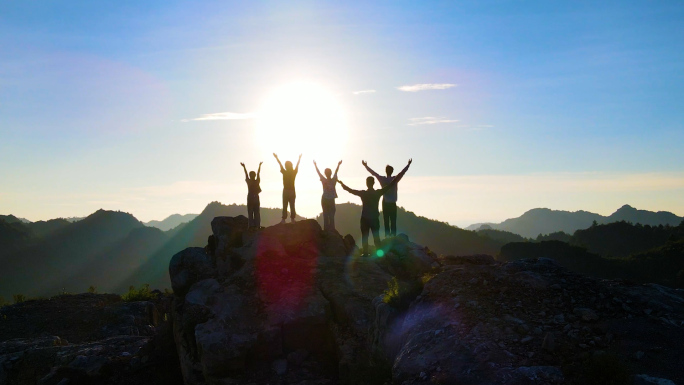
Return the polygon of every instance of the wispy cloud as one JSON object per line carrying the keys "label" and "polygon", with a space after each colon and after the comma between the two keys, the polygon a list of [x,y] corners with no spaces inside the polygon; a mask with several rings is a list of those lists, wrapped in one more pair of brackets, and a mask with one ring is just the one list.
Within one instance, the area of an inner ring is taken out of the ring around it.
{"label": "wispy cloud", "polygon": [[241,120],[254,118],[255,114],[251,113],[245,113],[225,112],[216,113],[204,114],[199,117],[191,119],[185,119],[181,120],[182,122],[197,121],[202,121],[225,120]]}
{"label": "wispy cloud", "polygon": [[404,85],[397,88],[398,90],[408,92],[415,92],[427,90],[442,90],[452,88],[458,86],[455,84],[444,83],[440,84],[424,84]]}
{"label": "wispy cloud", "polygon": [[448,119],[445,117],[421,117],[419,118],[413,118],[409,119],[408,125],[412,126],[421,125],[428,125],[446,123],[454,123],[459,121],[452,119]]}
{"label": "wispy cloud", "polygon": [[373,89],[369,89],[367,90],[363,90],[351,92],[355,95],[364,94],[374,93],[377,91]]}

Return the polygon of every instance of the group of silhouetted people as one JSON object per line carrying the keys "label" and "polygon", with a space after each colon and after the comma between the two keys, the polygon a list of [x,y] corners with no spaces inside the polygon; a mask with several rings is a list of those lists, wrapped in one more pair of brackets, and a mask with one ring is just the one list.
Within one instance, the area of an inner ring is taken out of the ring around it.
{"label": "group of silhouetted people", "polygon": [[[323,190],[321,201],[323,216],[324,230],[329,231],[335,230],[335,201],[337,197],[336,186],[337,182],[348,192],[361,198],[362,202],[362,212],[360,222],[362,236],[363,254],[368,255],[368,236],[371,231],[377,248],[380,244],[379,230],[380,228],[378,204],[381,196],[382,198],[385,237],[396,236],[397,198],[397,184],[408,170],[412,162],[411,158],[404,169],[395,176],[391,176],[394,170],[392,166],[386,165],[386,176],[381,176],[369,167],[366,161],[361,162],[371,175],[366,180],[367,190],[353,190],[339,180],[337,174],[343,161],[339,162],[333,175],[331,168],[326,168],[323,175],[318,168],[316,161],[313,162],[322,184]],[[273,153],[280,167],[280,171],[283,175],[283,191],[282,195],[283,207],[281,224],[286,222],[289,204],[291,222],[295,222],[296,218],[295,199],[296,201],[295,182],[302,156],[300,153],[297,165],[293,168],[292,162],[286,161],[284,167],[277,155]],[[249,228],[260,229],[260,172],[262,163],[261,161],[257,172],[252,171],[248,173],[244,163],[242,163],[248,188],[247,204]],[[380,182],[381,188],[376,190],[374,186],[375,180],[373,176]]]}

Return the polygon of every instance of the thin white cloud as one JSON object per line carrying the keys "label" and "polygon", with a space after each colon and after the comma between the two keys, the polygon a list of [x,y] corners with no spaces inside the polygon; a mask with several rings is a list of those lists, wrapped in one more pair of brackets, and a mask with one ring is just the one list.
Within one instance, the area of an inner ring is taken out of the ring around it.
{"label": "thin white cloud", "polygon": [[427,90],[444,90],[458,86],[455,84],[443,83],[441,84],[422,84],[406,85],[397,87],[398,90],[406,92],[415,92]]}
{"label": "thin white cloud", "polygon": [[445,117],[421,117],[419,118],[413,118],[409,119],[408,125],[412,126],[421,125],[429,125],[445,123],[454,123],[459,121],[452,119],[448,119]]}
{"label": "thin white cloud", "polygon": [[197,121],[202,121],[225,120],[239,120],[250,119],[256,116],[252,113],[246,113],[224,112],[216,113],[204,114],[197,118],[189,119],[185,119],[181,120],[182,122]]}
{"label": "thin white cloud", "polygon": [[377,91],[373,89],[369,89],[367,90],[363,90],[351,92],[355,95],[364,94],[374,93]]}

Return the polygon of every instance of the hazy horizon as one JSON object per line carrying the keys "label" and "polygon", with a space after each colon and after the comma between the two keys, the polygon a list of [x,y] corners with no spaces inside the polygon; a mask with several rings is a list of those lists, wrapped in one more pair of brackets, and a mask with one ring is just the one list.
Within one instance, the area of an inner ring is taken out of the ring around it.
{"label": "hazy horizon", "polygon": [[[188,2],[155,0],[143,3],[4,2],[0,9],[0,212],[34,220],[88,215],[100,208],[130,212],[142,221],[159,220],[173,214],[199,212],[211,201],[243,203],[247,193],[241,161],[252,171],[263,160],[261,207],[281,207],[282,183],[273,151],[285,161],[304,153],[297,182],[297,213],[310,218],[319,213],[321,188],[311,160],[331,169],[342,158],[339,178],[353,188],[363,188],[366,175],[361,159],[381,174],[387,163],[399,171],[411,157],[415,162],[399,186],[399,205],[416,214],[462,227],[479,222],[499,222],[538,207],[571,211],[584,210],[608,215],[624,204],[651,211],[669,211],[684,217],[684,110],[681,106],[684,83],[684,41],[681,37],[684,4],[679,2],[515,3],[498,1],[450,3],[323,3],[304,1],[292,3]],[[339,188],[338,203],[359,201]]]}
{"label": "hazy horizon", "polygon": [[[541,208],[559,211],[569,211],[573,212],[580,211],[594,211],[579,209],[581,210],[561,210],[548,207],[533,207],[518,214],[498,220],[488,221],[465,222],[461,224],[442,220],[424,215],[419,212],[414,212],[416,215],[426,217],[431,220],[439,220],[460,228],[465,228],[471,225],[481,223],[500,223],[507,219],[519,217],[529,210]],[[123,210],[102,208],[101,209],[112,211],[120,211],[129,213],[142,222],[147,223],[153,221],[162,221],[174,215],[198,215],[206,208],[206,204],[202,209],[195,212],[182,213],[178,212],[169,214],[159,218],[145,219],[139,217],[136,213]],[[80,216],[76,216],[64,217],[66,216],[47,218],[33,219],[18,215],[12,214],[17,217],[29,220],[33,222],[42,220],[46,220],[60,218],[83,218],[93,213],[95,211]],[[611,211],[603,212],[593,212],[604,216],[608,216],[616,211],[624,205],[629,205],[639,210],[644,210],[644,208],[625,203]],[[243,202],[218,202],[224,205],[245,205]],[[338,199],[337,204],[344,204],[349,203],[356,204],[360,206],[360,202],[348,201],[341,201]],[[302,215],[306,218],[313,219],[320,215],[321,212],[311,215]],[[267,209],[272,209],[281,210],[281,207],[261,206],[261,207]],[[683,217],[681,214],[667,210],[648,210],[651,211],[668,211],[678,216]],[[0,213],[0,215],[8,215],[13,213]],[[247,214],[245,206],[245,215]]]}

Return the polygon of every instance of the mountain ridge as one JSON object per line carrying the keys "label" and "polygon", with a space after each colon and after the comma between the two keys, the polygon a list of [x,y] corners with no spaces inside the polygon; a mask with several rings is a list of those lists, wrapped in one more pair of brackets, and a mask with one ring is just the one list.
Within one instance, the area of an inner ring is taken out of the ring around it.
{"label": "mountain ridge", "polygon": [[661,225],[678,225],[684,218],[667,211],[660,211],[656,212],[636,209],[626,203],[610,215],[606,216],[583,210],[574,211],[556,210],[545,208],[535,208],[527,211],[518,217],[507,219],[499,223],[477,223],[466,227],[467,230],[477,230],[484,226],[488,226],[492,229],[508,231],[529,238],[535,238],[541,234],[547,234],[562,231],[571,235],[576,230],[588,228],[595,221],[599,224],[603,224],[623,221],[653,226]]}
{"label": "mountain ridge", "polygon": [[154,227],[159,229],[163,231],[167,231],[177,227],[182,224],[190,221],[197,217],[200,214],[194,214],[190,213],[186,214],[180,214],[176,213],[169,216],[161,220],[152,220],[144,223],[149,227]]}

